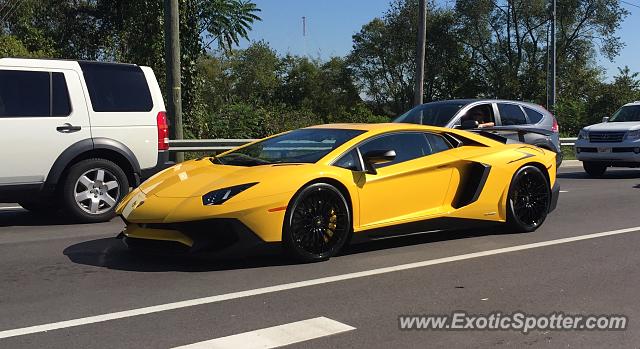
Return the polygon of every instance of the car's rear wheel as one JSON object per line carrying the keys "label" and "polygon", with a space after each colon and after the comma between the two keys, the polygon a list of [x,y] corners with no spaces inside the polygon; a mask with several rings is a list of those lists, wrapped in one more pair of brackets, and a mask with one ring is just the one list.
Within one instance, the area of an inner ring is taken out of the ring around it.
{"label": "car's rear wheel", "polygon": [[590,176],[595,178],[599,178],[603,176],[606,171],[607,167],[606,165],[601,163],[595,162],[590,162],[587,161],[583,162],[583,167],[586,173]]}
{"label": "car's rear wheel", "polygon": [[296,259],[306,262],[323,261],[337,254],[349,239],[351,232],[351,215],[349,206],[343,194],[332,185],[324,183],[314,183],[300,190],[292,200],[286,212],[283,233],[283,242],[289,254]]}
{"label": "car's rear wheel", "polygon": [[534,166],[524,166],[517,171],[512,180],[509,191],[507,203],[507,223],[514,232],[530,232],[536,230],[545,220],[547,216],[551,200],[551,192],[548,180],[541,170]]}
{"label": "car's rear wheel", "polygon": [[63,205],[66,211],[76,220],[89,223],[106,221],[114,217],[116,205],[129,190],[129,184],[126,174],[117,164],[105,159],[87,159],[74,164],[67,173],[61,192]]}

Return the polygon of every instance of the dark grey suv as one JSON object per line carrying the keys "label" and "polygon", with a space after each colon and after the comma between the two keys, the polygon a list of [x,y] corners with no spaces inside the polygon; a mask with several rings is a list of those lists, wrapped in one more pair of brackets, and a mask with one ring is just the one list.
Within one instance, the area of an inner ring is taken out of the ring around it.
{"label": "dark grey suv", "polygon": [[[507,137],[553,151],[558,153],[558,165],[562,158],[560,144],[558,123],[554,116],[543,107],[535,104],[517,101],[485,99],[461,99],[432,102],[420,105],[412,109],[395,119],[394,122],[420,124],[453,128],[462,128],[463,124],[467,125],[466,120],[476,121],[478,126]],[[548,132],[519,134],[516,132],[508,133],[513,130],[543,130]],[[500,132],[501,129],[507,132]]]}

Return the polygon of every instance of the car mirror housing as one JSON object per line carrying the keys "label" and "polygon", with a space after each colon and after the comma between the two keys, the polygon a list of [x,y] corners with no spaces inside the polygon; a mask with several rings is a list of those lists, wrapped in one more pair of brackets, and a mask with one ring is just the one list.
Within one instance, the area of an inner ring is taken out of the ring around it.
{"label": "car mirror housing", "polygon": [[373,174],[378,174],[374,166],[374,165],[379,164],[385,163],[393,161],[396,157],[396,152],[393,150],[373,150],[368,152],[363,155],[363,160],[365,165],[365,169],[366,173]]}
{"label": "car mirror housing", "polygon": [[607,123],[608,122],[610,118],[608,117],[603,117],[602,120],[603,123]]}
{"label": "car mirror housing", "polygon": [[474,129],[478,128],[479,124],[478,121],[472,120],[464,120],[461,122],[461,126],[460,128],[464,130],[473,129]]}

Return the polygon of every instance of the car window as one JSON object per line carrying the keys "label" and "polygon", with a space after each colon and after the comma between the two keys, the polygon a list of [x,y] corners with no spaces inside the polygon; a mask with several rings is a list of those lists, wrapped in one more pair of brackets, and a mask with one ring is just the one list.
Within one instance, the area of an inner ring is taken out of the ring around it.
{"label": "car window", "polygon": [[339,167],[354,171],[360,171],[362,170],[358,152],[357,149],[353,149],[345,154],[336,161],[335,161],[333,165]]}
{"label": "car window", "polygon": [[526,118],[520,106],[513,104],[505,104],[499,103],[498,107],[502,124],[504,126],[523,125],[527,123]]}
{"label": "car window", "polygon": [[393,161],[376,165],[374,167],[379,168],[384,167],[422,157],[431,154],[431,150],[424,133],[412,132],[408,132],[404,133],[397,133],[379,137],[367,142],[359,147],[361,154],[365,154],[370,151],[379,150],[394,150],[396,153],[396,157]]}
{"label": "car window", "polygon": [[449,142],[446,141],[442,136],[430,133],[425,133],[426,137],[430,145],[432,152],[432,153],[436,153],[451,149],[452,147]]}
{"label": "car window", "polygon": [[66,80],[63,73],[52,73],[52,91],[51,106],[52,110],[51,115],[54,116],[67,116],[71,114],[71,107],[68,89],[67,87]]}
{"label": "car window", "polygon": [[153,108],[153,104],[149,88],[142,70],[139,66],[116,64],[109,64],[90,62],[80,62],[89,93],[94,112],[148,112]]}
{"label": "car window", "polygon": [[528,117],[531,124],[536,124],[540,122],[543,118],[545,116],[541,113],[532,109],[527,107],[523,107]]}
{"label": "car window", "polygon": [[474,120],[478,122],[478,124],[487,127],[495,126],[495,118],[491,104],[482,104],[472,108],[468,110],[456,124],[460,125],[462,121],[469,120]]}
{"label": "car window", "polygon": [[69,95],[63,73],[56,73],[33,71],[0,70],[0,117],[38,117],[61,116],[68,116],[71,111],[71,106],[69,100]]}
{"label": "car window", "polygon": [[446,126],[459,110],[467,104],[466,102],[450,101],[445,102],[433,102],[420,105],[408,111],[393,121],[396,123],[407,123],[428,125],[437,126]]}

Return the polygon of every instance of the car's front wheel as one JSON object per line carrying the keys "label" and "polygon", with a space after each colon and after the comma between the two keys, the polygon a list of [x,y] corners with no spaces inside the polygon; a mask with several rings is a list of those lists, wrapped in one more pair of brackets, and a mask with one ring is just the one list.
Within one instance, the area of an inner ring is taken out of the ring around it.
{"label": "car's front wheel", "polygon": [[283,243],[291,256],[303,262],[312,262],[325,260],[337,254],[349,239],[351,232],[351,215],[348,203],[343,194],[335,187],[326,183],[314,183],[300,190],[292,200],[287,210],[283,227]]}
{"label": "car's front wheel", "polygon": [[126,175],[120,167],[111,161],[104,159],[87,159],[74,164],[68,171],[63,183],[61,195],[64,208],[72,217],[79,221],[89,223],[106,221],[114,217],[116,205],[129,190],[129,183]]}
{"label": "car's front wheel", "polygon": [[517,171],[512,180],[509,191],[507,202],[507,222],[513,232],[531,232],[537,229],[545,220],[549,210],[551,199],[551,192],[549,182],[541,170],[534,166],[524,166]]}
{"label": "car's front wheel", "polygon": [[595,178],[599,178],[603,176],[606,171],[607,167],[606,165],[596,162],[590,162],[586,161],[584,162],[583,163],[583,167],[586,173],[590,176]]}

